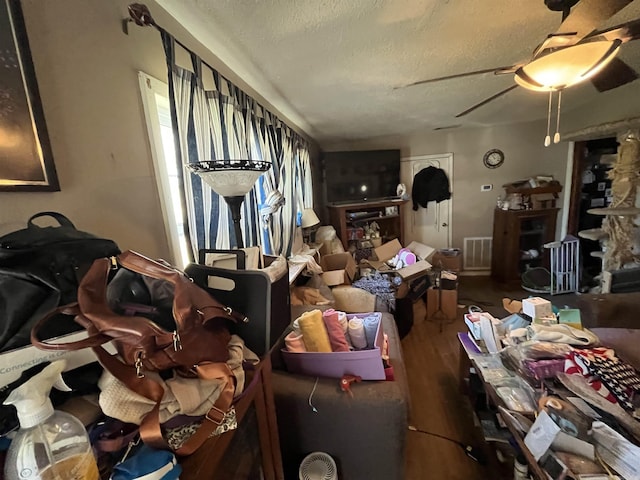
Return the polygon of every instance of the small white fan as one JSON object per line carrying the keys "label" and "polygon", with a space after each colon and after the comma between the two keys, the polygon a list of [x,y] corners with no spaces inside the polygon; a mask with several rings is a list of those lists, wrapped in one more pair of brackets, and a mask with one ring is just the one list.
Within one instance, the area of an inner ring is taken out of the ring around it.
{"label": "small white fan", "polygon": [[337,470],[336,465],[331,456],[323,452],[312,452],[304,458],[299,468],[299,480],[337,480]]}

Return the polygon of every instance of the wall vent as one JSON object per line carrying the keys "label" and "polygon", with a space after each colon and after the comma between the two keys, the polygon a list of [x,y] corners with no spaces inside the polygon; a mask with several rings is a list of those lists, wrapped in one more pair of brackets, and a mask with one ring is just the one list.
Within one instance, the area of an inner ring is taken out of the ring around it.
{"label": "wall vent", "polygon": [[464,237],[463,260],[463,270],[468,271],[490,271],[491,267],[492,237]]}

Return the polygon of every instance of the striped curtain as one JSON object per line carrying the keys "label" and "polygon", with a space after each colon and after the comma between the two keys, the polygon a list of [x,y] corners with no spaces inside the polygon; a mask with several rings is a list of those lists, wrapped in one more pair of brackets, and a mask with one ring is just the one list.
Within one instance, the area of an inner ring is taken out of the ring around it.
{"label": "striped curtain", "polygon": [[261,246],[266,254],[290,256],[295,230],[303,209],[313,207],[311,174],[308,145],[306,141],[274,115],[265,109],[252,98],[212,68],[215,87],[208,90],[203,87],[203,69],[209,67],[191,51],[192,70],[175,65],[175,38],[162,30],[162,37],[167,63],[170,100],[179,174],[181,178],[178,185],[187,219],[187,234],[195,259],[200,249],[228,249],[237,246],[230,213],[223,198],[216,193],[197,175],[185,169],[183,165],[206,160],[235,159],[265,160],[273,166],[259,178],[254,187],[244,198],[241,225],[245,246]]}

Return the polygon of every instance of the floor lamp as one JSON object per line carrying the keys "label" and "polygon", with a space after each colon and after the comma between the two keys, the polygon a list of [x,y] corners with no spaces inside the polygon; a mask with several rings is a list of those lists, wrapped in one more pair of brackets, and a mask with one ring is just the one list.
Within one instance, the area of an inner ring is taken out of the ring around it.
{"label": "floor lamp", "polygon": [[260,176],[272,166],[270,162],[251,160],[213,160],[187,164],[188,169],[199,176],[218,194],[224,198],[231,212],[234,226],[237,248],[244,248],[240,223],[241,217],[241,207],[245,196],[253,187]]}

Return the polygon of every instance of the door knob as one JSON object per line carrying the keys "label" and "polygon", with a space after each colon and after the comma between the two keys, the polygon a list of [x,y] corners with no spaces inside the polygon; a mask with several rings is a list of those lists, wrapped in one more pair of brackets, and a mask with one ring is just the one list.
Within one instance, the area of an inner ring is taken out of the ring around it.
{"label": "door knob", "polygon": [[442,226],[442,227],[446,227],[449,225],[447,223],[443,223]]}

